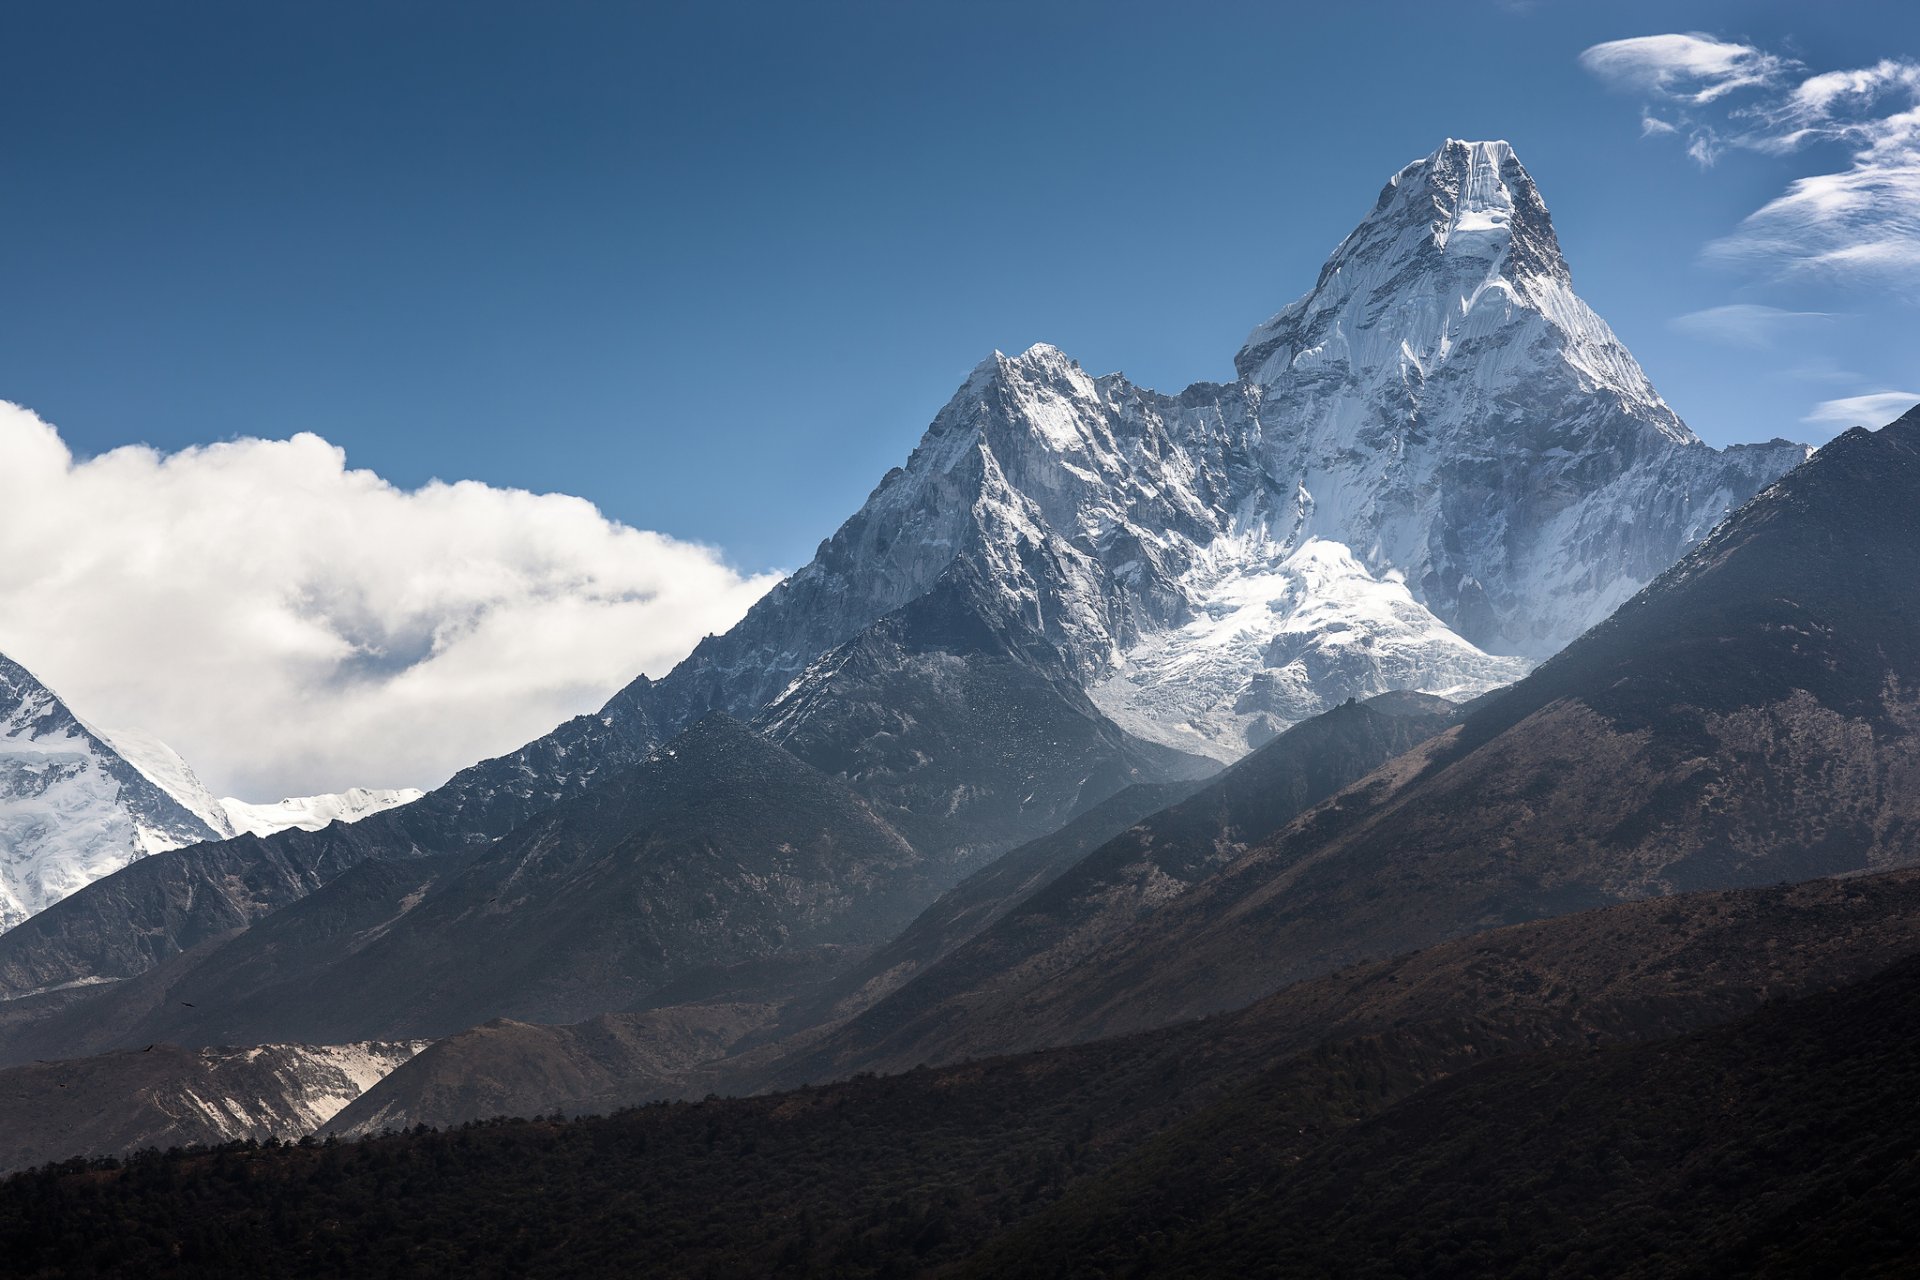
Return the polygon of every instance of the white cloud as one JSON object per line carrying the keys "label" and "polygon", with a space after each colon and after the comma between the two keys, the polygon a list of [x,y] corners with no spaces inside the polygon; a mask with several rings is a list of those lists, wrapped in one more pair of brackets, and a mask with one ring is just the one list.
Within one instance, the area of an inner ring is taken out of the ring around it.
{"label": "white cloud", "polygon": [[[1800,178],[1783,193],[1746,218],[1734,232],[1708,246],[1709,258],[1756,265],[1780,275],[1879,280],[1920,278],[1920,108],[1875,119],[1832,122],[1821,128],[1832,136],[1852,138],[1860,143],[1850,169]],[[1815,136],[1813,127],[1800,127],[1791,136],[1803,139]]]}
{"label": "white cloud", "polygon": [[[1698,35],[1667,34],[1598,44],[1581,54],[1581,63],[1610,84],[1639,91],[1663,103],[1670,119],[1642,109],[1642,136],[1684,134],[1688,156],[1708,168],[1731,146],[1783,156],[1818,143],[1837,143],[1851,149],[1851,164],[1843,170],[1801,177],[1707,249],[1708,258],[1747,265],[1780,279],[1809,276],[1874,283],[1920,281],[1920,62],[1886,58],[1872,66],[1802,75],[1800,64],[1749,46]],[[1737,108],[1721,100],[1736,90],[1753,90]]]}
{"label": "white cloud", "polygon": [[1862,426],[1876,429],[1899,417],[1920,403],[1920,393],[1901,391],[1884,391],[1830,400],[1819,403],[1803,420],[1808,423],[1829,425],[1839,430]]}
{"label": "white cloud", "polygon": [[1796,311],[1756,304],[1729,304],[1681,315],[1670,321],[1671,327],[1690,336],[1729,345],[1762,348],[1771,347],[1783,336],[1795,330],[1830,319],[1828,312]]}
{"label": "white cloud", "polygon": [[76,462],[54,429],[26,410],[0,401],[0,651],[26,664],[96,724],[142,728],[171,742],[218,792],[256,799],[358,786],[434,785],[467,763],[511,749],[598,703],[642,671],[659,675],[707,633],[726,629],[776,579],[735,573],[713,550],[611,522],[585,500],[458,482],[402,491],[368,471],[347,469],[343,451],[308,433],[284,441],[242,440],[166,454],[135,446]]}
{"label": "white cloud", "polygon": [[1655,35],[1611,41],[1590,47],[1579,56],[1583,67],[1617,87],[1632,89],[1695,104],[1707,104],[1743,88],[1775,84],[1793,64],[1751,46],[1696,33]]}

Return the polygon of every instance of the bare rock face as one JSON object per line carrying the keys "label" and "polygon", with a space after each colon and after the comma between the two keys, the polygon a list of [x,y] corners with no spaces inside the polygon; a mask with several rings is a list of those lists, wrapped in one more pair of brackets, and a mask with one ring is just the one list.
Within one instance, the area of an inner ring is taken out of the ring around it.
{"label": "bare rock face", "polygon": [[0,1070],[0,1173],[77,1155],[118,1156],[144,1149],[243,1140],[295,1140],[313,1133],[382,1078],[424,1048],[426,1042],[369,1042],[343,1045],[275,1045],[187,1050],[164,1044],[77,1060],[39,1063]]}

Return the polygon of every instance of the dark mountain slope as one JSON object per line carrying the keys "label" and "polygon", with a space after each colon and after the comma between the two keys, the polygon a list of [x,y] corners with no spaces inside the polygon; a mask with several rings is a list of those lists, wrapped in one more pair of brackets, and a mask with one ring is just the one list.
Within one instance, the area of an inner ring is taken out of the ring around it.
{"label": "dark mountain slope", "polygon": [[504,1115],[603,1114],[685,1094],[684,1082],[771,1017],[765,1005],[715,1002],[631,1013],[610,1013],[567,1026],[542,1025],[499,1019],[438,1040],[403,1067],[405,1077],[382,1080],[390,1087],[358,1099],[325,1124],[326,1133],[360,1137],[425,1124],[441,1128]]}
{"label": "dark mountain slope", "polygon": [[858,797],[732,720],[712,716],[676,738],[649,761],[552,810],[396,904],[380,902],[364,911],[380,922],[294,950],[270,983],[259,983],[260,956],[282,953],[280,938],[324,904],[311,899],[262,924],[263,938],[237,937],[172,984],[168,1006],[132,1034],[197,1043],[246,1041],[290,1035],[311,1043],[365,1039],[353,1027],[402,1027],[406,1036],[446,1034],[499,1016],[565,1021],[631,1005],[667,984],[714,966],[833,945],[872,945],[895,933],[930,894],[924,860]]}
{"label": "dark mountain slope", "polygon": [[900,1070],[919,1063],[1058,1042],[1049,1028],[1002,1014],[1003,1009],[1130,926],[1136,918],[1181,893],[1313,804],[1445,728],[1457,712],[1452,703],[1418,694],[1388,694],[1364,704],[1350,703],[1293,727],[1185,799],[1109,840],[1005,910],[989,927],[838,1031],[771,1067],[767,1079],[778,1084],[832,1078],[862,1069]]}
{"label": "dark mountain slope", "polygon": [[993,856],[1052,831],[1082,811],[1132,784],[1198,779],[1217,771],[1216,763],[1131,737],[1093,706],[1054,647],[969,565],[960,562],[927,591],[810,666],[755,722],[773,741],[868,797],[914,844],[961,873],[976,868]]}
{"label": "dark mountain slope", "polygon": [[1644,895],[1792,880],[1892,865],[1920,858],[1920,446],[1920,411],[1878,432],[1850,431],[1745,506],[1693,553],[1605,622],[1509,691],[1487,699],[1462,725],[1324,804],[1105,945],[1024,990],[1009,1006],[1030,1029],[1009,1033],[1007,1016],[951,1039],[962,1052],[1024,1034],[1028,1043],[1112,1034],[1242,1005],[1301,977],[1513,921],[1557,915]]}
{"label": "dark mountain slope", "polygon": [[[56,1170],[0,1182],[0,1250],[19,1274],[204,1274],[222,1267],[286,1275],[402,1275],[438,1268],[473,1275],[695,1274],[721,1276],[918,1275],[963,1259],[1091,1177],[1168,1148],[1140,1145],[1171,1123],[1244,1114],[1260,1160],[1287,1161],[1446,1075],[1505,1054],[1686,1032],[1753,1011],[1765,998],[1811,993],[1868,976],[1920,946],[1920,872],[1634,903],[1574,919],[1540,922],[1319,980],[1237,1015],[1095,1044],[770,1096],[652,1108],[592,1122],[499,1125],[338,1145],[155,1158],[115,1171]],[[1220,1186],[1234,1171],[1218,1162],[1160,1173],[1153,1187]],[[1125,1252],[1138,1234],[1130,1223],[1098,1242]],[[1904,1093],[1881,1097],[1865,1080],[1859,1099],[1904,1107]]]}
{"label": "dark mountain slope", "polygon": [[619,767],[635,764],[659,741],[643,707],[625,693],[598,715],[578,717],[516,752],[474,765],[419,801],[349,824],[337,823],[316,832],[293,830],[265,838],[250,836],[195,845],[146,858],[88,886],[0,936],[0,998],[71,983],[119,979],[138,974],[172,955],[247,924],[299,899],[354,865],[369,858],[401,859],[469,850],[498,837],[563,797],[580,793]]}
{"label": "dark mountain slope", "polygon": [[791,1015],[788,1025],[796,1030],[836,1020],[868,1007],[992,925],[1093,851],[1143,820],[1187,797],[1200,783],[1135,784],[1101,802],[1057,830],[1001,856],[940,897],[899,934],[852,971],[832,983],[818,1002]]}
{"label": "dark mountain slope", "polygon": [[193,1046],[301,1042],[301,1030],[314,1025],[311,1008],[338,1000],[331,969],[340,959],[379,937],[438,884],[454,878],[467,863],[467,855],[446,855],[398,862],[370,859],[356,864],[310,894],[246,927],[214,938],[167,959],[138,976],[96,990],[86,999],[54,1006],[32,1020],[22,1019],[0,1036],[0,1064],[75,1057],[165,1041]]}
{"label": "dark mountain slope", "polygon": [[[670,986],[655,995],[647,1012],[605,1014],[581,1024],[554,1026],[498,1020],[443,1039],[384,1082],[380,1092],[347,1109],[331,1127],[339,1133],[361,1133],[422,1123],[443,1126],[499,1115],[600,1112],[680,1095],[716,1060],[732,1051],[741,1065],[775,1056],[795,1036],[863,1009],[1012,908],[1020,899],[1100,843],[1191,790],[1193,784],[1141,784],[1124,790],[1055,833],[1005,855],[939,898],[900,935],[821,989],[781,1003],[784,993],[757,971],[725,990],[730,975]],[[741,1003],[734,992],[755,996],[758,1003]]]}

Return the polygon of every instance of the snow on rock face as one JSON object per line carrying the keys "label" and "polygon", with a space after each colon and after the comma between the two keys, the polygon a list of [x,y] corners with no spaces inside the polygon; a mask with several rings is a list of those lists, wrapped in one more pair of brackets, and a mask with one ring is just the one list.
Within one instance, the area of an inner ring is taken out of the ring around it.
{"label": "snow on rock face", "polygon": [[1398,689],[1468,696],[1512,679],[1598,621],[1672,563],[1738,505],[1809,454],[1788,441],[1716,451],[1687,430],[1604,322],[1578,298],[1541,195],[1507,144],[1452,141],[1397,174],[1306,295],[1257,328],[1235,360],[1239,380],[1163,396],[1116,375],[1093,377],[1050,345],[981,362],[913,450],[803,570],[766,596],[732,633],[709,641],[648,695],[668,726],[712,705],[746,716],[802,679],[808,662],[929,588],[955,560],[968,560],[1035,632],[1051,642],[1103,710],[1138,735],[1230,760],[1275,730],[1351,697]]}
{"label": "snow on rock face", "polygon": [[179,802],[74,715],[57,696],[22,667],[0,655],[0,932],[88,884],[150,854],[225,835]]}
{"label": "snow on rock face", "polygon": [[1152,741],[1229,761],[1345,696],[1363,697],[1408,687],[1451,698],[1465,698],[1521,677],[1531,665],[1523,659],[1487,655],[1463,640],[1416,600],[1397,575],[1377,580],[1340,544],[1312,538],[1288,555],[1284,543],[1248,548],[1244,539],[1225,537],[1181,580],[1196,605],[1190,622],[1151,635],[1122,656],[1113,673],[1089,689],[1091,699],[1120,726]]}
{"label": "snow on rock face", "polygon": [[166,792],[222,837],[230,837],[236,833],[222,802],[214,797],[183,758],[158,737],[140,730],[113,729],[96,731],[122,757],[151,782]]}
{"label": "snow on rock face", "polygon": [[225,819],[235,832],[264,836],[287,829],[318,830],[336,821],[352,823],[371,815],[421,798],[424,792],[413,788],[389,789],[352,788],[341,793],[283,799],[273,804],[254,804],[227,797],[219,801]]}

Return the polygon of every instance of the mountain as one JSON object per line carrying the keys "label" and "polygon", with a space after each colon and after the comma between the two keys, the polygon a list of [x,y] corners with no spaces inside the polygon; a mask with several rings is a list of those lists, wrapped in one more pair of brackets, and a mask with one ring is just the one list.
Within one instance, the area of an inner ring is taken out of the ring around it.
{"label": "mountain", "polygon": [[822,991],[815,1002],[788,1012],[785,1020],[790,1029],[803,1030],[833,1023],[864,1009],[991,926],[1098,847],[1197,790],[1194,782],[1131,785],[1056,830],[1001,856],[941,896],[900,933]]}
{"label": "mountain", "polygon": [[678,1094],[687,1075],[715,1058],[765,1020],[765,1010],[751,1005],[717,1004],[692,1009],[602,1014],[577,1024],[556,1026],[497,1019],[438,1040],[404,1065],[404,1079],[382,1078],[390,1086],[372,1097],[365,1092],[318,1128],[331,1136],[362,1137],[421,1125],[448,1127],[503,1115],[600,1114]]}
{"label": "mountain", "polygon": [[108,739],[79,720],[60,698],[19,665],[0,655],[0,930],[7,930],[87,884],[147,855],[218,837],[207,818],[183,805],[120,753]]}
{"label": "mountain", "polygon": [[1912,862],[1920,793],[1920,528],[1920,408],[1878,432],[1851,430],[1752,500],[1674,568],[1522,682],[1481,702],[1460,725],[1399,758],[1165,901],[1119,934],[995,998],[996,1018],[941,1032],[950,1053],[1013,1039],[1043,1043],[1111,1034],[1240,1006],[1301,977],[1507,923],[1582,910],[1629,898],[1854,873]]}
{"label": "mountain", "polygon": [[648,762],[523,826],[479,855],[458,875],[437,883],[376,939],[341,957],[328,977],[336,999],[316,1014],[349,1025],[408,1027],[424,1034],[444,1034],[500,1015],[559,1022],[636,1004],[671,982],[688,980],[709,967],[833,947],[873,945],[896,933],[930,895],[925,860],[856,794],[730,719],[712,715],[680,734]]}
{"label": "mountain", "polygon": [[1451,142],[1396,175],[1305,296],[1256,329],[1235,361],[1240,379],[1163,396],[1114,375],[1095,379],[1051,346],[984,361],[936,418],[904,467],[889,473],[857,514],[727,635],[706,640],[679,669],[636,693],[667,726],[715,707],[747,717],[777,698],[804,703],[816,656],[843,644],[964,567],[1058,655],[1095,704],[1132,734],[1223,760],[1346,698],[1405,688],[1461,697],[1506,683],[1600,619],[1674,561],[1731,509],[1806,455],[1789,443],[1715,451],[1687,431],[1604,323],[1578,299],[1539,191],[1506,144]]}
{"label": "mountain", "polygon": [[32,1064],[0,1071],[0,1172],[42,1163],[52,1151],[82,1151],[118,1156],[145,1149],[246,1140],[295,1140],[312,1133],[375,1082],[419,1051],[421,1044],[369,1043],[331,1046],[280,1045],[187,1051],[163,1044],[77,1061]]}
{"label": "mountain", "polygon": [[[438,1041],[381,1090],[340,1113],[328,1131],[356,1136],[422,1123],[443,1126],[496,1115],[602,1112],[683,1093],[713,1065],[733,1052],[735,1064],[793,1051],[789,1034],[802,1037],[858,1012],[972,936],[1095,846],[1192,790],[1191,783],[1131,786],[1050,835],[1003,856],[942,896],[898,935],[858,963],[781,1006],[743,1003],[696,990],[675,993],[694,998],[634,1013],[609,1013],[572,1025],[539,1025],[500,1018]],[[62,1026],[48,1040],[60,1052],[92,1051],[87,1041]]]}
{"label": "mountain", "polygon": [[[158,958],[133,977],[15,998],[0,1004],[0,1067],[52,1060],[72,1060],[161,1042],[193,1048],[272,1043],[340,1043],[362,1038],[303,1034],[315,1024],[310,1009],[338,998],[331,970],[343,955],[380,937],[437,885],[457,877],[469,860],[459,853],[388,860],[372,855],[345,867],[292,902],[249,923],[238,922],[173,955]],[[274,868],[281,860],[269,857],[259,865]]]}
{"label": "mountain", "polygon": [[223,801],[216,799],[187,762],[165,742],[145,731],[125,729],[102,729],[97,731],[117,753],[151,782],[196,816],[220,838],[237,835]]}
{"label": "mountain", "polygon": [[[625,768],[712,711],[748,721],[791,754],[854,787],[938,869],[930,894],[1131,785],[1187,781],[1345,699],[1404,689],[1463,697],[1507,683],[1670,565],[1729,510],[1806,455],[1786,442],[1716,451],[1693,437],[1651,389],[1630,356],[1577,297],[1539,192],[1506,144],[1450,142],[1398,173],[1303,298],[1257,328],[1236,362],[1237,380],[1161,395],[1115,374],[1095,379],[1050,346],[980,363],[912,451],[801,569],[662,679],[639,678],[600,709],[499,760],[486,762],[357,836],[271,846],[244,899],[223,888],[253,848],[231,845],[135,874],[134,883],[62,903],[67,914],[16,940],[0,934],[0,991],[117,976],[286,904],[360,858],[475,849]],[[103,956],[93,941],[131,935],[144,941]]]}
{"label": "mountain", "polygon": [[273,804],[257,804],[224,797],[218,802],[233,834],[244,833],[263,837],[287,829],[317,830],[335,822],[356,822],[368,816],[421,798],[425,793],[415,788],[373,789],[355,787],[345,792],[283,799]]}

